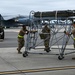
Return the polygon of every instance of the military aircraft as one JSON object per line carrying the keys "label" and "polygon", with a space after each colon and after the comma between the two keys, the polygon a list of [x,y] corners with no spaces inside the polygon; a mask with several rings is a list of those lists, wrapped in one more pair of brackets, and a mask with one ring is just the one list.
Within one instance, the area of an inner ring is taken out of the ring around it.
{"label": "military aircraft", "polygon": [[[66,20],[65,19],[66,17],[73,16],[75,15],[75,10],[64,10],[62,11],[57,11],[43,12],[35,12],[34,15],[35,18],[33,23],[33,19],[29,19],[31,18],[28,16],[21,16],[23,15],[16,16],[10,15],[4,16],[0,15],[1,19],[0,18],[1,24],[2,25],[3,25],[9,28],[12,27],[17,27],[23,25],[28,25],[28,26],[34,23],[35,24],[39,24],[38,23],[40,24],[43,20],[44,23],[45,20],[48,21],[50,20],[51,25],[53,24],[51,23],[54,19],[55,21],[53,23],[54,24],[58,22],[59,22],[60,25],[63,21],[64,24]],[[42,15],[40,18],[40,13]],[[42,21],[41,20],[42,17]],[[58,17],[58,21],[57,19]],[[65,16],[65,14],[66,14],[66,15]],[[47,18],[46,19],[46,17],[47,17]]]}
{"label": "military aircraft", "polygon": [[30,21],[28,16],[20,16],[22,15],[17,16],[13,16],[9,15],[10,16],[6,15],[8,16],[2,16],[0,13],[0,39],[4,39],[4,30],[5,26],[7,28],[13,27],[17,27],[23,25],[29,25],[31,21]]}
{"label": "military aircraft", "polygon": [[17,27],[21,25],[27,25],[31,22],[30,21],[28,16],[24,16],[20,15],[18,16],[11,16],[13,17],[9,16],[11,17],[7,16],[6,17],[5,19],[4,17],[4,23],[7,28],[12,27]]}

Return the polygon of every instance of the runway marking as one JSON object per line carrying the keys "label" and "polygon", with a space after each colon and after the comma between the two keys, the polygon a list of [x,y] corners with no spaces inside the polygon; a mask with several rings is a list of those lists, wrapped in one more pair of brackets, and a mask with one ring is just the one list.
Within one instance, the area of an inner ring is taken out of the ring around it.
{"label": "runway marking", "polygon": [[26,73],[32,73],[39,72],[52,71],[65,70],[71,69],[75,69],[75,66],[65,66],[61,67],[56,67],[46,68],[42,68],[32,69],[20,70],[8,71],[4,71],[0,72],[1,75],[6,74],[13,74]]}
{"label": "runway marking", "polygon": [[10,30],[3,30],[6,32],[19,32],[21,30],[16,30],[12,29],[14,30],[10,29],[12,30],[8,29]]}

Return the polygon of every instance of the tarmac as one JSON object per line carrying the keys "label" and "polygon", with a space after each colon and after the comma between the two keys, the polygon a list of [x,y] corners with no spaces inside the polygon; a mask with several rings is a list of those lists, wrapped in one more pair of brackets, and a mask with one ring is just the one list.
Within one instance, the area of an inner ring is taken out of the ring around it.
{"label": "tarmac", "polygon": [[[32,49],[28,52],[30,52],[27,57],[23,57],[23,54],[18,54],[16,48],[17,47],[7,48],[0,48],[0,75],[13,75],[11,74],[18,75],[16,74],[21,75],[57,75],[57,74],[61,75],[65,74],[70,75],[75,75],[75,60],[71,60],[73,59],[71,58],[75,56],[75,53],[64,55],[64,59],[60,60],[58,59],[59,53],[60,53],[58,49],[56,49],[56,46],[53,47],[51,51],[52,52],[47,53],[42,49],[40,49],[44,47],[42,46],[37,47],[36,49]],[[67,48],[71,50],[65,50],[65,53],[69,53],[73,51],[74,51],[73,47],[72,45],[68,45],[66,49],[68,49]],[[22,50],[23,53],[25,51],[25,47],[23,47]]]}
{"label": "tarmac", "polygon": [[[51,51],[48,53],[45,52],[43,48],[45,47],[43,46],[39,46],[35,49],[31,49],[29,52],[28,56],[27,57],[23,57],[23,54],[18,54],[16,48],[17,47],[0,48],[0,75],[75,75],[75,60],[72,60],[72,57],[75,57],[75,48],[74,50],[73,45],[67,45],[67,46],[64,52],[64,58],[61,60],[58,59],[59,54],[60,56],[60,52],[61,46],[59,46],[59,48],[56,46],[52,46]],[[25,51],[25,47],[23,47],[22,50],[23,53]],[[11,31],[10,29],[6,31]],[[1,39],[0,42],[2,41]]]}

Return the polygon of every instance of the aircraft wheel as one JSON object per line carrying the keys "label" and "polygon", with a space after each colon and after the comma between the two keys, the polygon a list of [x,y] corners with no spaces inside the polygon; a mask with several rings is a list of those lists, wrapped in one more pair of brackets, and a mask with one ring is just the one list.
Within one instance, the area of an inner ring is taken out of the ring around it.
{"label": "aircraft wheel", "polygon": [[4,39],[4,30],[2,36],[1,34],[1,39]]}

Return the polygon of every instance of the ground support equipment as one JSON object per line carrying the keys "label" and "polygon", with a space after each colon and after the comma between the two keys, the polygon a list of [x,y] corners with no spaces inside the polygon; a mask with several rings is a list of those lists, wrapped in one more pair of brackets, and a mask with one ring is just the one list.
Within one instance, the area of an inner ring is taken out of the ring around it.
{"label": "ground support equipment", "polygon": [[[41,30],[43,26],[42,24],[46,22],[48,22],[48,26],[51,28],[51,32],[50,45],[50,49],[52,49],[52,46],[56,45],[58,47],[59,51],[59,53],[54,55],[58,55],[58,59],[61,60],[64,58],[64,55],[70,54],[75,52],[74,50],[74,52],[66,53],[65,54],[66,46],[67,46],[69,41],[71,38],[69,37],[72,37],[67,35],[63,32],[66,31],[70,33],[71,33],[72,23],[74,19],[71,17],[75,16],[74,10],[66,10],[64,11],[58,11],[44,12],[37,12],[31,11],[29,17],[29,18],[31,21],[31,25],[29,27],[30,31],[34,31],[34,30],[38,32],[32,33],[30,32],[27,36],[27,41],[25,46],[25,50],[23,54],[23,58],[24,57],[28,56],[30,50],[32,49],[36,49],[36,47],[40,45],[40,44],[44,42],[42,41],[39,42],[41,43],[37,43],[39,39],[38,34],[39,36],[39,33]],[[48,53],[37,53],[40,54],[50,54]],[[61,43],[61,47],[59,47],[60,45]],[[50,55],[52,55],[51,52]],[[35,54],[37,54],[36,52]]]}

